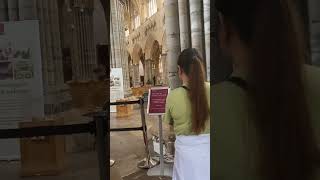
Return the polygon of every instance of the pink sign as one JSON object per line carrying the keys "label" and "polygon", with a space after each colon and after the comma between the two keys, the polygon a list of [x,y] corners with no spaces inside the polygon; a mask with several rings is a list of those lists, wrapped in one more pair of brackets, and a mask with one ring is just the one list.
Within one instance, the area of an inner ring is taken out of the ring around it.
{"label": "pink sign", "polygon": [[165,113],[166,102],[166,98],[167,98],[169,92],[169,88],[167,87],[154,87],[156,88],[152,88],[149,90],[148,105],[147,111],[149,115],[161,115]]}

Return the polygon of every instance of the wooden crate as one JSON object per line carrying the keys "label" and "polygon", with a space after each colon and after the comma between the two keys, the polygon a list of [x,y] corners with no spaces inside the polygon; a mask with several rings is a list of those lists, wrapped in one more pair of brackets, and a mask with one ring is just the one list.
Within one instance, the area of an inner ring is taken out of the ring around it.
{"label": "wooden crate", "polygon": [[[120,105],[116,106],[117,114],[116,118],[117,117],[118,118],[127,117],[131,115],[132,115],[133,111],[133,106],[129,104],[130,105]],[[122,100],[117,100],[117,102],[120,102],[129,101],[129,99],[120,99]]]}
{"label": "wooden crate", "polygon": [[131,115],[132,113],[132,105],[119,105],[116,107],[117,111],[117,116],[115,116],[119,118],[126,117],[127,117]]}
{"label": "wooden crate", "polygon": [[[63,171],[65,162],[64,163],[65,157],[65,136],[48,136],[46,137],[24,138],[20,138],[21,163],[21,176],[26,177],[24,176],[53,175],[59,175]],[[38,121],[30,122],[21,122],[19,127],[35,127],[53,125],[59,125],[63,124],[63,120],[59,119],[59,120]]]}
{"label": "wooden crate", "polygon": [[138,97],[142,97],[146,89],[145,87],[139,87],[137,88],[132,88],[132,95]]}

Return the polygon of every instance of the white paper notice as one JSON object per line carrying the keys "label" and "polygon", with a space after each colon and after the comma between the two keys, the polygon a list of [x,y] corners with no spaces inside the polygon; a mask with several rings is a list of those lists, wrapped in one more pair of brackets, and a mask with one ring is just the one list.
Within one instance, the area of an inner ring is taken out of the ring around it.
{"label": "white paper notice", "polygon": [[[124,92],[123,79],[123,75],[122,68],[113,68],[111,69],[110,80],[110,102],[115,102],[120,99],[124,98]],[[111,106],[110,108],[110,112],[116,112],[116,106]]]}
{"label": "white paper notice", "polygon": [[[5,22],[0,24],[0,129],[17,128],[20,121],[30,121],[32,117],[44,117],[44,104],[42,78],[41,51],[40,47],[39,24],[37,20],[31,21]],[[10,139],[8,140],[0,140],[0,159],[18,159],[20,156],[18,139]]]}

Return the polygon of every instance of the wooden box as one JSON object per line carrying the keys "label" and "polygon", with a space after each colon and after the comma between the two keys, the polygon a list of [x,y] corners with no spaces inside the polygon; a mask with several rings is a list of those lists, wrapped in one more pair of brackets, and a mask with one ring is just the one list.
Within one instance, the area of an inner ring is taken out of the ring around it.
{"label": "wooden box", "polygon": [[132,95],[138,97],[142,97],[145,91],[145,87],[139,87],[137,88],[132,88]]}
{"label": "wooden box", "polygon": [[[21,176],[49,175],[58,175],[62,172],[64,168],[65,150],[65,140],[64,136],[46,136],[48,137],[20,138],[21,163]],[[49,121],[25,122],[20,122],[20,127],[35,127],[53,125],[62,125],[64,120],[51,120]]]}
{"label": "wooden box", "polygon": [[119,118],[123,117],[127,117],[131,115],[132,113],[132,105],[118,105],[116,109],[117,109],[117,117]]}
{"label": "wooden box", "polygon": [[[131,105],[118,105],[117,107],[116,105],[117,115],[116,117],[120,118],[125,117],[127,117],[131,115],[133,111],[133,106]],[[121,100],[116,101],[118,102],[129,101],[127,100],[129,99],[125,99]]]}

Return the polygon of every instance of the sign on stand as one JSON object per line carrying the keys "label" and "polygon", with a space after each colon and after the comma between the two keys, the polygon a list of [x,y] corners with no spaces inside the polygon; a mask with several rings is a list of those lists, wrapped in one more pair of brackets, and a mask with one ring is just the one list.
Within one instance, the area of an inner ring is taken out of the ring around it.
{"label": "sign on stand", "polygon": [[169,88],[167,87],[154,87],[149,90],[148,104],[147,109],[147,111],[148,115],[157,116],[158,116],[159,123],[159,127],[160,157],[160,166],[157,166],[151,169],[149,169],[148,174],[150,176],[171,176],[172,172],[171,174],[172,169],[169,167],[165,167],[164,160],[163,139],[162,121],[162,117],[165,113],[166,105],[166,100],[169,93]]}
{"label": "sign on stand", "polygon": [[[110,102],[115,102],[120,99],[123,99],[124,97],[124,90],[123,75],[122,68],[113,68],[111,69],[110,78]],[[116,112],[116,106],[110,106],[110,112]]]}
{"label": "sign on stand", "polygon": [[[37,20],[31,20],[27,21],[6,22],[0,23],[0,103],[0,129],[5,129],[18,128],[21,121],[30,121],[33,117],[44,118],[44,103],[42,77],[42,70],[40,41],[39,24]],[[20,154],[19,139],[2,139],[0,142],[0,160],[12,160],[20,158]]]}
{"label": "sign on stand", "polygon": [[147,111],[148,115],[153,115],[160,116],[164,114],[165,113],[166,99],[168,95],[169,91],[169,88],[167,87],[154,87],[150,89],[149,90],[148,102]]}

